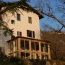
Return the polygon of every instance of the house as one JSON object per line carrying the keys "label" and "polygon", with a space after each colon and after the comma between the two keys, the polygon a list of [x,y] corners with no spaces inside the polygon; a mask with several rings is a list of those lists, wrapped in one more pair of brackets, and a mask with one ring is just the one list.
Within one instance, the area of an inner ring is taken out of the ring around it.
{"label": "house", "polygon": [[14,33],[13,31],[13,35],[16,37],[12,38],[10,38],[12,37],[8,35],[7,37],[1,36],[4,37],[2,39],[2,41],[3,39],[2,44],[4,44],[5,50],[5,54],[9,55],[7,56],[13,56],[11,55],[16,56],[22,58],[37,59],[37,58],[42,59],[42,58],[45,59],[50,59],[51,58],[50,55],[50,42],[45,40],[41,40],[40,34],[40,30],[39,19],[42,19],[43,17],[43,15],[31,7],[30,5],[26,4],[25,3],[25,7],[29,7],[33,10],[31,11],[27,12],[29,11],[25,11],[21,8],[23,7],[19,7],[17,11],[18,12],[13,12],[13,15],[11,12],[7,11],[6,14],[2,15],[3,22],[4,20],[8,25],[10,29],[13,29]]}

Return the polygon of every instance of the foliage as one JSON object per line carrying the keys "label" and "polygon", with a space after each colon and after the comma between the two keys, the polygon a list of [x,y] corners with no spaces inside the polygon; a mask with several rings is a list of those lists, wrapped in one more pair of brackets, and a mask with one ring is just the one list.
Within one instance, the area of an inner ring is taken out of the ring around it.
{"label": "foliage", "polygon": [[[22,7],[22,9],[26,11],[30,11],[30,8],[29,7],[25,7],[26,2],[29,2],[31,0],[21,0],[14,2],[5,2],[2,0],[0,0],[0,28],[4,30],[4,35],[7,36],[8,32],[11,36],[13,34],[13,30],[11,28],[10,30],[6,22],[2,20],[2,15],[6,14],[7,11],[11,12],[13,14],[14,12],[18,12],[16,11],[20,9],[17,8]],[[1,8],[4,7],[3,9]],[[12,4],[13,4],[13,5],[12,6]]]}
{"label": "foliage", "polygon": [[37,59],[31,59],[30,61],[32,65],[46,65],[46,60],[41,59],[43,60]]}
{"label": "foliage", "polygon": [[27,65],[27,63],[28,65],[27,60],[18,58],[19,57],[12,57],[14,56],[8,57],[4,54],[5,53],[0,52],[0,65],[6,65],[4,64],[9,65]]}
{"label": "foliage", "polygon": [[[37,1],[34,7],[36,8],[34,9],[36,9],[42,14],[46,17],[44,21],[46,21],[47,18],[47,22],[51,21],[51,23],[54,22],[59,22],[61,25],[60,30],[64,28],[65,28],[65,23],[64,25],[65,19],[65,1],[63,0],[54,0],[52,4],[52,0],[37,0]],[[61,14],[61,15],[60,16],[60,14]]]}
{"label": "foliage", "polygon": [[12,63],[14,65],[27,65],[28,64],[26,60],[27,59],[19,59],[21,58],[11,56],[10,59],[10,63]]}

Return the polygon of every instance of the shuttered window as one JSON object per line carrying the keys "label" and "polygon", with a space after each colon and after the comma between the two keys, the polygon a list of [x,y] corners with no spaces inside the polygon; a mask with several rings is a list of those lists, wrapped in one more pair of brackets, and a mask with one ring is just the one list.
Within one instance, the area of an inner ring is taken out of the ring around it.
{"label": "shuttered window", "polygon": [[35,32],[33,31],[27,30],[27,37],[30,37],[35,38]]}
{"label": "shuttered window", "polygon": [[22,32],[18,31],[17,32],[17,36],[22,36]]}

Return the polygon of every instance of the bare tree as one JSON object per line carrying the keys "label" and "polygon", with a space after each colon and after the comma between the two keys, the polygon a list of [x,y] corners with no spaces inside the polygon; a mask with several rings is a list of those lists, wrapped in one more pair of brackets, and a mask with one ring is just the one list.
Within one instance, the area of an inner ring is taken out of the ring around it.
{"label": "bare tree", "polygon": [[52,29],[49,30],[51,31],[48,31],[44,30],[46,31],[41,31],[41,36],[42,40],[47,40],[51,42],[50,46],[51,48],[51,59],[58,60],[65,60],[65,51],[64,53],[65,45],[65,39],[64,41],[65,37],[65,34],[64,33],[60,33],[56,32]]}
{"label": "bare tree", "polygon": [[[64,0],[60,1],[62,0],[53,0],[55,1],[51,0],[38,0],[34,7],[35,8],[42,14],[51,18],[54,20],[55,20],[61,24],[63,26],[58,30],[61,30],[64,26],[65,28],[64,20],[65,22],[65,14],[64,16],[65,12],[65,2],[64,4],[65,1]],[[57,15],[55,14],[60,13],[62,14],[61,19],[57,17]],[[54,3],[53,4],[55,5],[52,5],[52,3],[53,1]]]}
{"label": "bare tree", "polygon": [[[29,7],[25,7],[26,2],[29,2],[30,0],[18,0],[18,1],[16,1],[15,3],[12,2],[5,2],[3,0],[0,0],[0,29],[4,30],[4,35],[6,36],[8,32],[10,35],[12,35],[13,31],[12,29],[9,29],[8,24],[6,22],[2,20],[2,15],[6,14],[7,11],[11,12],[12,14],[14,14],[14,12],[17,12],[17,10],[19,10],[18,8],[22,7],[23,10],[25,10],[25,11],[30,11],[31,9]],[[12,5],[12,4],[14,4]],[[24,5],[24,6],[23,6]],[[4,7],[4,8],[3,8]],[[2,8],[3,8],[3,9]]]}

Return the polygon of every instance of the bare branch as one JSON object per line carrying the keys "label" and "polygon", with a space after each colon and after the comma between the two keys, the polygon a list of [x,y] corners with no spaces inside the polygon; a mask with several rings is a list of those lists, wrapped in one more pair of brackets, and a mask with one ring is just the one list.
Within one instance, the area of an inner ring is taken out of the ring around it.
{"label": "bare branch", "polygon": [[65,24],[61,23],[63,22],[61,21],[56,17],[53,15],[49,13],[47,14],[43,12],[40,12],[43,14],[54,19],[60,23],[64,28],[65,26]]}

